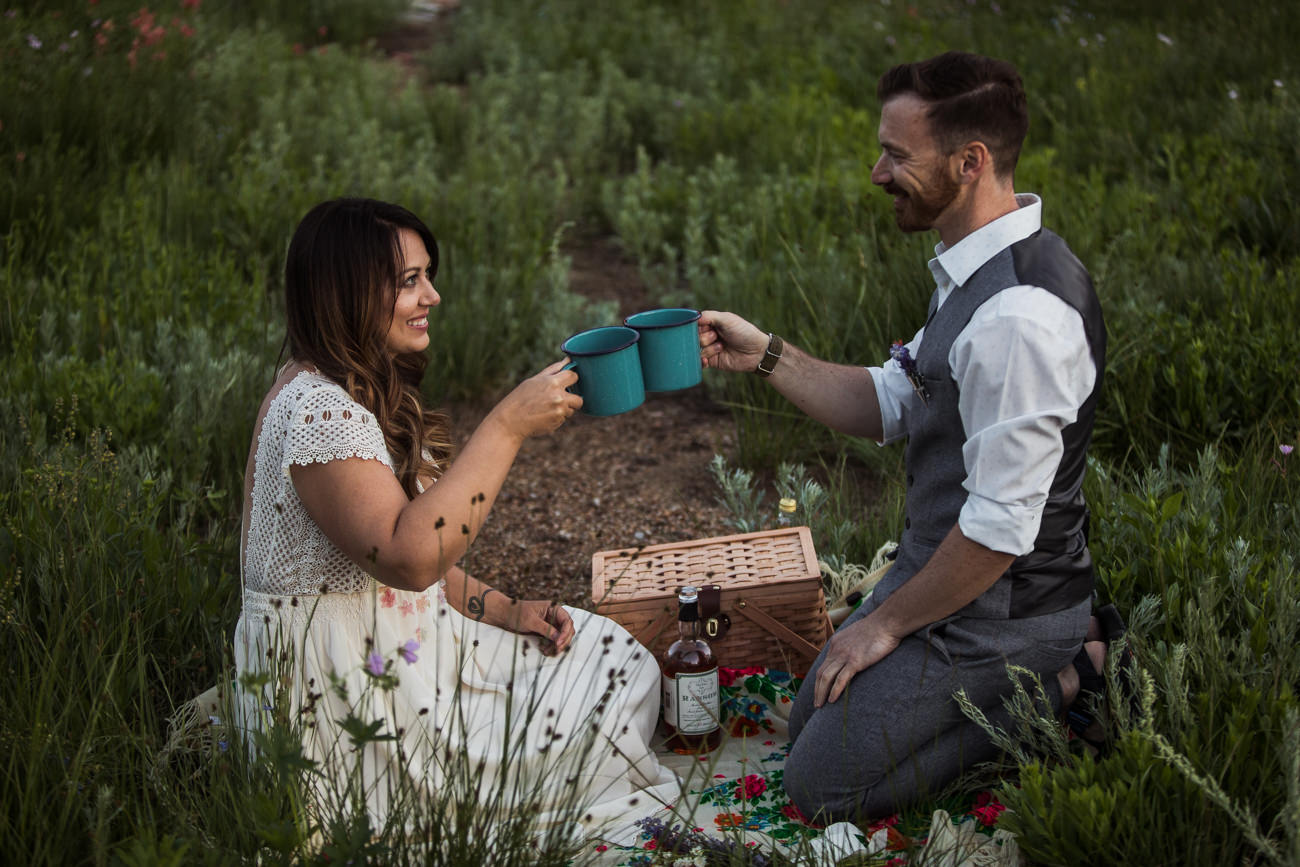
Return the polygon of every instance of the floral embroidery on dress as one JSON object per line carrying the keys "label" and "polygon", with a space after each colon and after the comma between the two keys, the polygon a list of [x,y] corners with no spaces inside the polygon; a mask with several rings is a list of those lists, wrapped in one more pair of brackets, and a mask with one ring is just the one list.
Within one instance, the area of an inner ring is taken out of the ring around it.
{"label": "floral embroidery on dress", "polygon": [[396,593],[390,588],[386,587],[379,593],[380,604],[386,608],[391,608],[395,606],[396,602]]}
{"label": "floral embroidery on dress", "polygon": [[422,594],[416,599],[415,606],[418,611],[422,613],[426,611],[430,606],[429,598]]}
{"label": "floral embroidery on dress", "polygon": [[408,599],[404,599],[399,603],[398,608],[401,614],[409,616],[415,613],[415,603]]}

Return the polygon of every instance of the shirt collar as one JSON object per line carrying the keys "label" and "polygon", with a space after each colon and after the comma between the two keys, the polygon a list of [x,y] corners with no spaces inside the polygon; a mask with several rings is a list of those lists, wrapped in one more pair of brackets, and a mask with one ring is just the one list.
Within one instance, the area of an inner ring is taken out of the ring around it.
{"label": "shirt collar", "polygon": [[938,283],[942,284],[945,276],[956,286],[962,286],[983,265],[1002,250],[1032,235],[1041,229],[1041,198],[1034,194],[1016,194],[1017,209],[984,225],[949,248],[941,241],[935,247],[935,258],[928,263]]}

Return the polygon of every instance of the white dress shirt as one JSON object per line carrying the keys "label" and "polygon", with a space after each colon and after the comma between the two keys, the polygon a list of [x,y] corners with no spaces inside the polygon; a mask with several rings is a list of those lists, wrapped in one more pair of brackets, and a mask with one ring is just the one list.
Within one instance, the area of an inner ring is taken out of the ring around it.
{"label": "white dress shirt", "polygon": [[[1096,369],[1079,312],[1042,287],[1018,285],[1000,292],[978,307],[949,350],[948,362],[959,389],[959,413],[967,434],[962,453],[967,474],[963,484],[968,494],[957,521],[964,536],[993,550],[1018,556],[1032,551],[1046,499],[1063,453],[1062,430],[1077,419],[1078,410],[1094,388]],[[940,241],[929,264],[938,290],[940,306],[995,254],[1040,230],[1042,204],[1038,195],[1017,195],[1019,209],[989,223],[948,248]],[[892,359],[882,367],[870,367],[882,413],[885,444],[907,435],[909,411],[917,397],[899,365]],[[914,358],[924,340],[924,327],[906,344]]]}

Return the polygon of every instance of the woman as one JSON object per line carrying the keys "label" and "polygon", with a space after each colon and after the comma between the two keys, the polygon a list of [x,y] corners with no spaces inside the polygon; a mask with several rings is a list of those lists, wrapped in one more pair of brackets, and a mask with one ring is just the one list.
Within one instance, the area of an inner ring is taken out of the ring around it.
{"label": "woman", "polygon": [[365,199],[341,199],[317,205],[301,222],[288,249],[285,273],[288,361],[261,406],[246,471],[242,563],[245,591],[235,642],[236,663],[245,687],[244,726],[255,730],[271,717],[300,730],[305,754],[324,773],[312,776],[321,821],[364,803],[373,824],[395,818],[409,828],[418,805],[440,816],[472,807],[476,825],[537,829],[579,820],[586,830],[648,811],[645,788],[676,783],[648,749],[658,709],[658,670],[653,658],[613,621],[538,600],[514,600],[456,566],[481,528],[523,440],[557,430],[582,403],[565,389],[577,378],[558,361],[518,386],[488,414],[453,463],[445,417],[423,408],[418,386],[427,360],[428,314],[441,300],[432,283],[437,267],[437,242],[419,219],[401,207]]}

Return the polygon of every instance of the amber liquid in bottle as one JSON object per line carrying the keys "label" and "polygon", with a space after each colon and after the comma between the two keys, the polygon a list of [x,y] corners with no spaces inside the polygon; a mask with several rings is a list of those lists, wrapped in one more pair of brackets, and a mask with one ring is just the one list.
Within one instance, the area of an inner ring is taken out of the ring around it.
{"label": "amber liquid in bottle", "polygon": [[683,587],[679,593],[678,638],[668,649],[663,659],[663,721],[667,737],[666,745],[677,754],[696,755],[710,752],[720,744],[722,736],[720,721],[720,698],[717,659],[707,642],[701,638],[697,590],[692,587]]}

